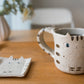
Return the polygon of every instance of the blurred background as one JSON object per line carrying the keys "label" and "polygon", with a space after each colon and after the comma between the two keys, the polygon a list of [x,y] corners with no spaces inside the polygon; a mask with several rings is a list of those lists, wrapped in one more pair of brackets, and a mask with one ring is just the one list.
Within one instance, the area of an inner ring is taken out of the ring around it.
{"label": "blurred background", "polygon": [[[32,1],[28,0],[24,0],[24,1],[27,5],[30,1],[31,2],[34,9],[34,10],[42,8],[66,8],[70,10],[72,14],[74,21],[76,27],[84,27],[84,0],[30,0]],[[28,20],[23,23],[23,21],[21,19],[21,13],[17,12],[19,13],[17,15],[13,15],[13,14],[5,16],[7,21],[8,22],[11,29],[14,30],[27,30],[31,29],[32,18],[31,20]],[[35,16],[34,14],[33,18]]]}
{"label": "blurred background", "polygon": [[33,6],[35,8],[68,8],[72,13],[75,24],[76,27],[84,27],[84,0],[32,0]]}

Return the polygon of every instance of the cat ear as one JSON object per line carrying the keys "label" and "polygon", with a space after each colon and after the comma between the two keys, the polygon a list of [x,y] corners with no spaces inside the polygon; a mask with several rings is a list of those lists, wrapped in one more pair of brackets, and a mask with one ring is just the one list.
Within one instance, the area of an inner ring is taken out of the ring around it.
{"label": "cat ear", "polygon": [[13,56],[10,56],[9,59],[13,59]]}
{"label": "cat ear", "polygon": [[23,56],[21,56],[19,60],[24,60]]}
{"label": "cat ear", "polygon": [[71,37],[69,33],[66,33],[67,38],[68,37]]}

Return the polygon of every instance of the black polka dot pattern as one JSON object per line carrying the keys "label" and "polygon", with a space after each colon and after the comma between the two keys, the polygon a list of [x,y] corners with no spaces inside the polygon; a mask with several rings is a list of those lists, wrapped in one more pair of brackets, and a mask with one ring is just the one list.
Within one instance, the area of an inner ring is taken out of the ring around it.
{"label": "black polka dot pattern", "polygon": [[56,60],[56,63],[60,64],[59,60]]}

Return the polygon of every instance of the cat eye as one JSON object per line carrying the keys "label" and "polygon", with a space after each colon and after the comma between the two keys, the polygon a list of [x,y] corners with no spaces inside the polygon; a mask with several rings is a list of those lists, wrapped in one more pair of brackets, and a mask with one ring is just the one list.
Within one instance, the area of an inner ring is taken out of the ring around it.
{"label": "cat eye", "polygon": [[66,47],[69,47],[69,43],[68,44],[67,42]]}

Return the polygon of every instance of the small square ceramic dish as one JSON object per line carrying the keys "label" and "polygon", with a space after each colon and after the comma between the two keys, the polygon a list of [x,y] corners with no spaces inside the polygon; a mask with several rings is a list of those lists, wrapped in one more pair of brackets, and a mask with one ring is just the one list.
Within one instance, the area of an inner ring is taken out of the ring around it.
{"label": "small square ceramic dish", "polygon": [[24,77],[26,74],[29,68],[29,66],[31,62],[31,58],[25,59],[22,57],[18,59],[14,58],[12,57],[14,56],[10,56],[9,58],[0,57],[0,77]]}

